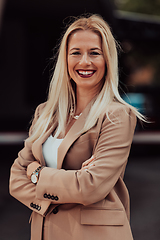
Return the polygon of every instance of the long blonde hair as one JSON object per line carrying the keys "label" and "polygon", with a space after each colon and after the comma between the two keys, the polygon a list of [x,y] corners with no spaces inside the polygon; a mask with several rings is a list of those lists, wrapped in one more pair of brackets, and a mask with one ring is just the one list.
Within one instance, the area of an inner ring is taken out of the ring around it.
{"label": "long blonde hair", "polygon": [[123,104],[128,105],[139,119],[144,120],[143,116],[133,107],[126,103],[121,97],[118,91],[118,82],[119,84],[118,68],[117,44],[111,32],[109,25],[103,20],[101,16],[97,15],[93,15],[86,17],[80,17],[75,20],[67,29],[63,37],[59,48],[57,61],[55,67],[49,90],[48,99],[44,108],[40,116],[34,126],[30,137],[28,140],[33,142],[42,136],[53,122],[54,121],[58,121],[58,128],[57,126],[55,137],[57,137],[60,133],[64,133],[67,125],[67,121],[69,113],[71,108],[75,109],[76,101],[76,93],[72,85],[70,77],[68,73],[67,64],[67,49],[69,36],[74,32],[80,30],[90,30],[96,33],[101,37],[102,43],[102,48],[106,64],[107,72],[105,79],[104,84],[100,92],[97,96],[92,106],[85,123],[84,128],[82,132],[89,130],[90,128],[94,126],[101,113],[107,112],[107,107],[113,100],[113,99]]}

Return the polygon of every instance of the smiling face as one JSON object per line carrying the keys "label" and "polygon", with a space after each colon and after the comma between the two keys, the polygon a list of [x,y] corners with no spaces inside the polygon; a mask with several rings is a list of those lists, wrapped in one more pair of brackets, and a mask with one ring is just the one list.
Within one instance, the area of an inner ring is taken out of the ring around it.
{"label": "smiling face", "polygon": [[105,60],[103,55],[102,48],[101,39],[99,35],[94,32],[90,30],[78,30],[75,32],[69,37],[68,48],[67,56],[68,70],[70,76],[76,84],[77,88],[88,89],[88,90],[95,89],[97,93],[100,89],[102,85],[105,72]]}

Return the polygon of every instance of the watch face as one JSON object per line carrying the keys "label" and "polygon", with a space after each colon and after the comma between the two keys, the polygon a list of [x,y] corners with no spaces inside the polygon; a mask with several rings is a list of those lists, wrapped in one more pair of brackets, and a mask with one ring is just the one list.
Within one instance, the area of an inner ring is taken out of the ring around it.
{"label": "watch face", "polygon": [[31,180],[33,183],[37,183],[37,176],[33,174],[32,173]]}

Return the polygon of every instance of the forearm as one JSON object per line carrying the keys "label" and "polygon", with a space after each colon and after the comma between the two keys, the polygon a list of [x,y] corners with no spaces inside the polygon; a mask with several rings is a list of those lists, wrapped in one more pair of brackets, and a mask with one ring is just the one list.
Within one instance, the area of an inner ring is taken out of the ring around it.
{"label": "forearm", "polygon": [[[49,201],[42,201],[37,199],[36,196],[36,185],[32,183],[30,179],[27,176],[27,166],[28,166],[32,163],[38,163],[33,156],[31,151],[31,147],[29,143],[25,143],[25,147],[19,152],[18,157],[14,162],[11,168],[9,187],[10,194],[29,208],[37,212],[42,215],[46,215],[45,214],[50,203]],[[33,207],[35,207],[36,205],[37,209]]]}
{"label": "forearm", "polygon": [[75,170],[67,170],[60,169],[44,168],[41,172],[39,180],[37,184],[36,191],[36,197],[41,200],[46,199],[46,195],[52,196],[54,197],[58,197],[58,201],[53,198],[52,203],[56,204],[72,203],[76,203],[80,204],[87,205],[97,202],[105,198],[114,187],[123,170],[127,160],[127,155],[124,155],[120,162],[114,161],[110,166],[105,156],[100,159],[95,159],[94,164],[85,169],[75,171]]}
{"label": "forearm", "polygon": [[[129,153],[134,131],[135,125],[135,117],[129,113],[128,114],[124,111],[119,110],[116,116],[114,113],[112,121],[113,122],[106,120],[103,124],[99,139],[94,153],[94,158],[93,165],[86,169],[76,170],[66,170],[60,169],[44,168],[41,172],[39,180],[36,189],[36,195],[38,199],[44,199],[46,195],[59,197],[57,203],[63,204],[64,203],[79,203],[85,205],[93,203],[101,200],[107,196],[114,187],[119,178],[123,175],[124,169],[126,165]],[[51,202],[55,203],[55,199]]]}

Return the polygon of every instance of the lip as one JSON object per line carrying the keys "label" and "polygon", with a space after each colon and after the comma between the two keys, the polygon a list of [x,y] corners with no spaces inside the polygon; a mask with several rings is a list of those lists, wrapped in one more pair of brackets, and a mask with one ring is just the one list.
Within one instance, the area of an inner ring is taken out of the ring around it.
{"label": "lip", "polygon": [[76,71],[79,76],[83,78],[88,78],[93,76],[96,71],[97,70],[89,69],[77,69]]}

